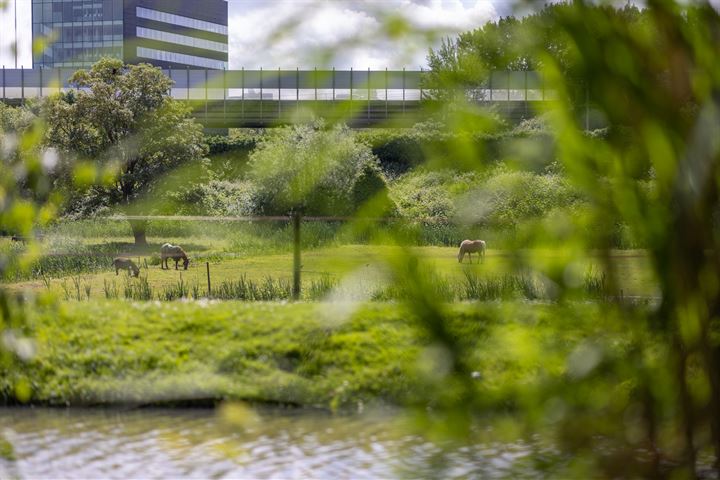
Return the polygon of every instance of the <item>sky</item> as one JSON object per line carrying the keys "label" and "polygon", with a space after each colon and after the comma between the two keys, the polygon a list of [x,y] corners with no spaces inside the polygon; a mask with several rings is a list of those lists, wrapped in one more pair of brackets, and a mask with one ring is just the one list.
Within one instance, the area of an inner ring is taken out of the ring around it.
{"label": "sky", "polygon": [[[339,69],[425,68],[428,48],[439,44],[441,38],[478,27],[486,22],[511,13],[506,0],[229,0],[229,61],[231,69],[284,68],[307,68],[333,66]],[[8,8],[0,12],[0,64],[12,68],[16,62],[10,48],[15,36],[14,2],[17,2],[18,65],[30,68],[32,64],[31,45],[31,0],[0,0],[9,3]],[[388,41],[387,32],[412,31]],[[403,25],[412,26],[408,29],[398,28]]]}

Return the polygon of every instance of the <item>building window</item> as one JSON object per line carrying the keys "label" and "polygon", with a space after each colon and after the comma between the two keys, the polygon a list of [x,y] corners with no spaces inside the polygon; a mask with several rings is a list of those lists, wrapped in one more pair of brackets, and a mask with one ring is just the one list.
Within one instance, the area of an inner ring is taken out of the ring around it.
{"label": "building window", "polygon": [[159,50],[143,47],[137,47],[136,53],[138,57],[159,61],[188,65],[211,69],[227,69],[227,62],[207,58],[184,54]]}
{"label": "building window", "polygon": [[227,44],[188,36],[150,29],[142,27],[137,27],[136,32],[137,37],[166,42],[186,46],[228,53],[228,48]]}
{"label": "building window", "polygon": [[169,13],[149,9],[141,7],[136,7],[136,16],[142,18],[171,24],[224,35],[228,35],[228,30],[227,26]]}

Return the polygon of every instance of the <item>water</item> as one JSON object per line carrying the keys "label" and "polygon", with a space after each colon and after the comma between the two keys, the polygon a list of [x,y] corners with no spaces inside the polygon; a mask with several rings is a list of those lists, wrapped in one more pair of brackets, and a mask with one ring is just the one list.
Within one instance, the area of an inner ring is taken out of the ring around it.
{"label": "water", "polygon": [[0,459],[0,478],[74,478],[363,478],[389,478],[402,477],[449,478],[536,477],[543,474],[532,469],[531,453],[539,453],[526,443],[443,445],[429,441],[402,428],[396,416],[389,412],[349,416],[336,416],[303,410],[263,409],[253,411],[243,407],[235,411],[191,410],[100,410],[0,409],[0,435],[12,445],[14,460]]}

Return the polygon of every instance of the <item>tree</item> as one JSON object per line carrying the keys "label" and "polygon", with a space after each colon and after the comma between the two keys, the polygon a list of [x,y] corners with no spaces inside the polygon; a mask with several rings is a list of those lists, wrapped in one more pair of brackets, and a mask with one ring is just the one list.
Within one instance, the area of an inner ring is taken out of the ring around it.
{"label": "tree", "polygon": [[[140,198],[155,193],[164,174],[185,163],[201,161],[207,152],[203,139],[202,127],[190,117],[188,108],[172,100],[168,93],[173,83],[159,69],[146,64],[124,65],[121,60],[105,58],[96,63],[90,70],[78,70],[69,81],[77,89],[50,99],[47,108],[47,142],[67,154],[82,160],[92,160],[96,167],[116,173],[111,186],[93,186],[90,193],[100,198],[108,205],[119,205],[126,213],[144,213],[139,210],[160,200],[155,196],[141,208],[136,204]],[[134,220],[131,224],[136,244],[145,244],[145,222]]]}
{"label": "tree", "polygon": [[[357,142],[354,135],[347,127],[339,126],[326,129],[322,123],[309,125],[280,128],[261,141],[258,147],[250,156],[250,179],[258,185],[258,207],[266,214],[286,214],[291,211],[317,215],[347,215],[353,213],[360,206],[358,202],[363,202],[387,187],[377,165],[377,160],[367,145]],[[370,176],[378,177],[371,181]]]}
{"label": "tree", "polygon": [[38,102],[33,101],[30,101],[18,107],[13,107],[0,102],[0,133],[8,132],[13,133],[23,132],[33,125],[33,123],[37,120],[39,107]]}
{"label": "tree", "polygon": [[[587,60],[580,56],[572,37],[575,32],[570,32],[565,28],[567,19],[578,13],[573,5],[565,3],[548,4],[539,11],[520,18],[509,16],[486,24],[474,30],[462,33],[456,40],[446,39],[437,50],[430,49],[428,56],[429,72],[425,79],[427,94],[432,98],[447,99],[449,92],[460,91],[470,100],[480,100],[481,92],[486,86],[490,72],[494,70],[525,71],[539,70],[550,61],[558,63],[566,78],[578,77],[575,73],[581,63]],[[630,3],[619,9],[607,6],[592,6],[587,9],[634,27],[647,26],[646,14]],[[593,24],[586,24],[585,35],[598,35],[602,34]]]}

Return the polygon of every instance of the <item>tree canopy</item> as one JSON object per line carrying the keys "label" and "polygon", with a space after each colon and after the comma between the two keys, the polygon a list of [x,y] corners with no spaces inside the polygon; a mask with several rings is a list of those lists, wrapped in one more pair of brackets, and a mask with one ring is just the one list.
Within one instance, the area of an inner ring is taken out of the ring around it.
{"label": "tree canopy", "polygon": [[385,188],[385,183],[375,158],[367,145],[357,142],[353,133],[346,127],[337,126],[328,129],[321,123],[308,125],[279,128],[261,141],[257,149],[251,154],[249,178],[258,185],[259,206],[264,213],[285,214],[292,210],[319,215],[343,215],[353,213],[362,201],[369,199],[372,195]]}
{"label": "tree canopy", "polygon": [[[486,82],[489,72],[495,70],[525,71],[540,70],[550,62],[556,63],[566,75],[572,75],[583,60],[573,39],[573,34],[566,27],[573,16],[578,15],[578,9],[569,4],[560,3],[547,5],[540,10],[522,17],[509,16],[488,23],[476,29],[460,34],[457,39],[444,39],[439,48],[430,50],[428,56],[430,71],[426,77],[427,87],[463,88],[472,92],[473,87],[480,87]],[[651,23],[646,21],[644,12],[630,3],[619,9],[608,6],[590,6],[586,8],[602,14],[614,23],[631,24],[633,29],[648,29]],[[599,27],[587,21],[585,34],[589,36],[600,35]],[[431,90],[430,95],[439,95],[439,90]]]}
{"label": "tree canopy", "polygon": [[[190,117],[188,108],[170,98],[169,91],[173,83],[160,69],[146,64],[124,65],[121,60],[105,58],[99,61],[89,70],[79,70],[69,80],[75,89],[53,98],[47,105],[47,142],[65,154],[80,160],[91,160],[96,167],[106,172],[113,180],[110,185],[92,187],[92,192],[103,206],[121,205],[128,211],[132,211],[132,204],[142,196],[153,193],[164,174],[185,163],[202,159],[207,152],[203,137],[202,127]],[[143,225],[135,223],[133,228],[137,243],[145,243]]]}

